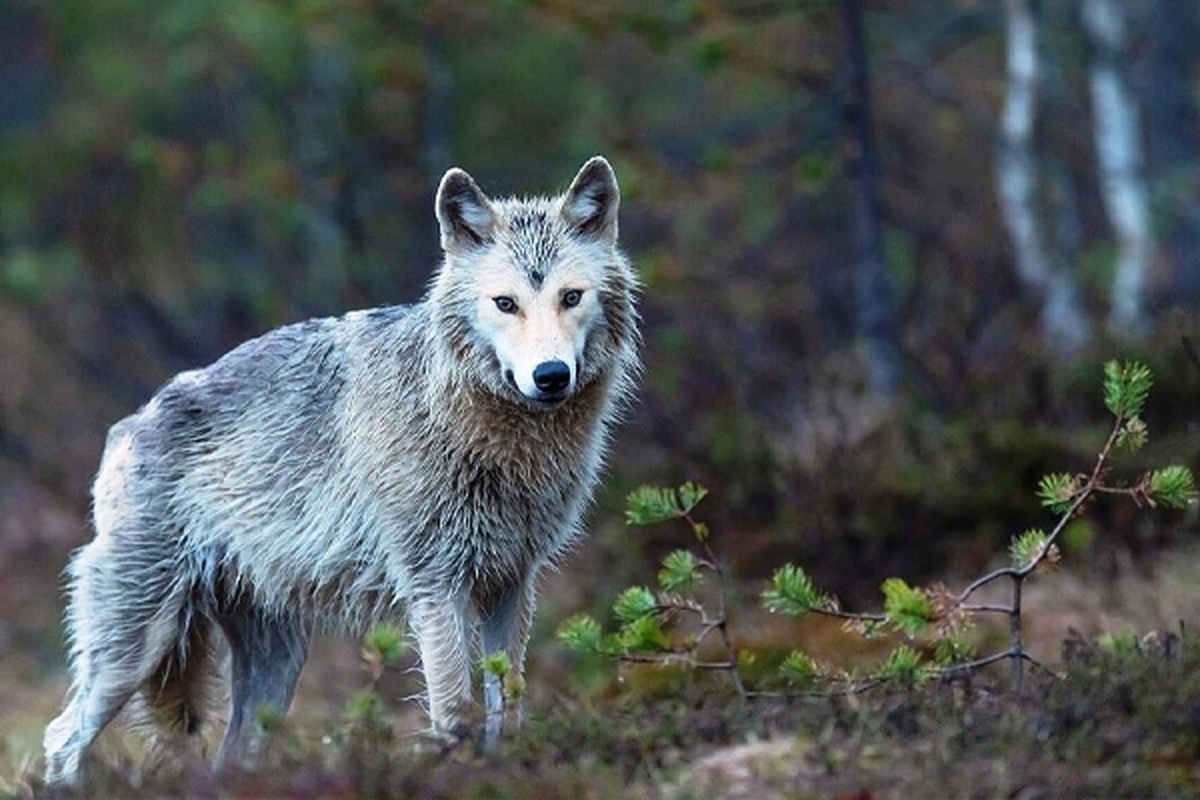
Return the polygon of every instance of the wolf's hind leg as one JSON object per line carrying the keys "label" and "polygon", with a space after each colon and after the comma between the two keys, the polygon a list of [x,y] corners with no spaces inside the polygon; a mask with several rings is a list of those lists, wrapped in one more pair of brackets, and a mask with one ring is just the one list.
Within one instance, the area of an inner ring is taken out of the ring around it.
{"label": "wolf's hind leg", "polygon": [[[109,547],[92,544],[83,550],[72,565],[73,579],[68,617],[73,637],[73,683],[71,700],[64,711],[47,728],[44,739],[47,784],[77,783],[83,754],[132,696],[156,670],[180,636],[180,613],[186,596],[182,586],[161,573],[161,564],[151,558],[143,575],[130,576],[127,565],[139,563],[108,552]],[[124,571],[118,571],[111,564],[121,564]]]}
{"label": "wolf's hind leg", "polygon": [[423,596],[411,601],[409,609],[409,625],[416,638],[428,695],[428,710],[433,731],[438,734],[448,734],[461,739],[460,729],[471,700],[470,666],[469,661],[467,601],[461,596],[448,594],[439,598]]}
{"label": "wolf's hind leg", "polygon": [[308,624],[299,614],[265,611],[245,599],[216,617],[230,645],[231,665],[230,685],[231,703],[230,718],[217,761],[226,766],[239,760],[255,747],[262,735],[262,714],[271,714],[282,718],[290,706],[298,678],[305,662],[312,633]]}
{"label": "wolf's hind leg", "polygon": [[[534,581],[531,576],[524,585],[513,586],[489,609],[481,609],[483,651],[485,655],[503,651],[508,655],[510,671],[505,679],[518,695],[523,677],[525,652],[530,630],[534,600]],[[485,747],[489,749],[496,747],[505,722],[506,710],[505,688],[498,675],[484,672],[485,731]],[[521,719],[521,703],[517,698],[512,705],[515,724],[519,726]]]}
{"label": "wolf's hind leg", "polygon": [[47,728],[44,739],[46,764],[45,781],[47,785],[77,784],[79,777],[83,755],[103,730],[122,708],[139,685],[131,681],[125,684],[110,685],[100,688],[93,684],[82,688],[74,695],[66,708]]}

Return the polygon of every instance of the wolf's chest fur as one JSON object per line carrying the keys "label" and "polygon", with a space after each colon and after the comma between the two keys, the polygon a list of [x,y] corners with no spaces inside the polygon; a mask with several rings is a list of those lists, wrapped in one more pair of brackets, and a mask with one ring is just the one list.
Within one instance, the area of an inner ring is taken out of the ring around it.
{"label": "wolf's chest fur", "polygon": [[391,461],[378,475],[377,500],[391,518],[383,524],[384,535],[409,574],[482,584],[513,582],[560,553],[579,534],[579,521],[599,471],[598,442],[603,436],[604,386],[587,386],[565,405],[549,413],[535,414],[483,393],[446,398],[451,408],[402,432]]}

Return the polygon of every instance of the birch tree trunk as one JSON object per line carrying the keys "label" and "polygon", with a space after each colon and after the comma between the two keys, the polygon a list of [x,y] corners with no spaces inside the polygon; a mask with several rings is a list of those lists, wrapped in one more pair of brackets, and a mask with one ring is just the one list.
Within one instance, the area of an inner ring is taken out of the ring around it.
{"label": "birch tree trunk", "polygon": [[1126,41],[1126,27],[1121,2],[1117,0],[1083,0],[1082,11],[1084,26],[1092,43],[1093,56],[1089,78],[1093,114],[1095,146],[1104,205],[1116,239],[1117,252],[1108,325],[1114,335],[1136,338],[1144,332],[1146,326],[1144,309],[1147,279],[1153,246],[1147,191],[1143,174],[1143,152],[1140,108],[1120,68]]}
{"label": "birch tree trunk", "polygon": [[1085,344],[1090,335],[1088,322],[1080,306],[1075,280],[1064,266],[1055,264],[1040,223],[1039,178],[1034,151],[1034,137],[1039,77],[1038,31],[1030,0],[1005,0],[1007,88],[1001,119],[999,151],[996,164],[998,193],[1006,226],[1012,243],[1017,274],[1039,304],[1043,334],[1051,348],[1058,353],[1069,354]]}

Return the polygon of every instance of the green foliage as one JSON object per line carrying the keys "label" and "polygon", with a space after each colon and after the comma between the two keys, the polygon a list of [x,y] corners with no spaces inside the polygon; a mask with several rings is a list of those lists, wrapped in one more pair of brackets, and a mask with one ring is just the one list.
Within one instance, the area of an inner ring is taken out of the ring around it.
{"label": "green foliage", "polygon": [[1114,360],[1105,363],[1103,385],[1105,406],[1120,419],[1130,419],[1139,417],[1146,401],[1153,381],[1151,373],[1148,367],[1136,361],[1122,364]]}
{"label": "green foliage", "polygon": [[588,654],[610,654],[612,650],[605,638],[602,627],[598,621],[586,614],[578,614],[571,617],[558,628],[556,636],[568,649],[574,652]]}
{"label": "green foliage", "polygon": [[879,679],[913,685],[921,683],[931,677],[933,673],[924,663],[921,654],[907,645],[901,645],[891,652],[876,674]]}
{"label": "green foliage", "polygon": [[6,252],[0,248],[0,296],[8,297],[30,305],[36,305],[46,300],[48,296],[78,279],[81,267],[79,255],[73,248],[64,245],[51,250],[38,250],[26,248],[15,248]]}
{"label": "green foliage", "polygon": [[884,618],[879,619],[859,619],[848,623],[847,628],[861,635],[864,640],[871,640],[887,634],[885,623],[888,621]]}
{"label": "green foliage", "polygon": [[363,689],[353,693],[347,701],[346,715],[352,722],[361,722],[383,719],[385,712],[382,701],[376,692],[368,689]]}
{"label": "green foliage", "polygon": [[626,520],[629,525],[647,526],[685,517],[707,495],[707,490],[702,486],[688,482],[674,489],[648,486],[641,486],[628,495],[626,502]]}
{"label": "green foliage", "polygon": [[618,636],[621,645],[626,652],[646,652],[655,653],[670,650],[670,642],[658,619],[653,616],[641,616],[630,621],[621,627]]}
{"label": "green foliage", "polygon": [[374,687],[381,677],[385,668],[398,662],[407,649],[400,628],[386,624],[377,624],[369,629],[362,639],[361,657],[371,677],[370,688]]}
{"label": "green foliage", "polygon": [[1012,540],[1009,547],[1012,566],[1016,569],[1023,569],[1030,565],[1038,555],[1047,542],[1048,536],[1043,530],[1034,528],[1027,530]]}
{"label": "green foliage", "polygon": [[640,486],[633,490],[625,500],[625,525],[654,525],[679,516],[678,497],[674,489],[651,486]]}
{"label": "green foliage", "polygon": [[964,662],[974,656],[974,649],[969,642],[960,636],[954,635],[949,635],[937,642],[934,652],[933,659],[936,664],[942,667],[947,667]]}
{"label": "green foliage", "polygon": [[620,594],[614,602],[613,607],[614,616],[622,623],[630,623],[655,613],[658,606],[657,600],[652,592],[648,588],[642,587],[629,587]]}
{"label": "green foliage", "polygon": [[830,608],[832,604],[829,596],[816,589],[810,577],[799,566],[789,563],[775,571],[772,581],[772,587],[763,593],[762,598],[765,606],[769,611],[801,616],[811,611]]}
{"label": "green foliage", "polygon": [[664,591],[674,593],[686,591],[690,589],[703,578],[703,571],[694,553],[688,550],[676,550],[666,557],[658,574],[658,581],[660,586]]}
{"label": "green foliage", "polygon": [[1071,552],[1084,554],[1091,551],[1099,532],[1093,521],[1082,517],[1075,517],[1064,529],[1059,537],[1065,549]]}
{"label": "green foliage", "polygon": [[1148,367],[1138,362],[1119,363],[1111,360],[1104,366],[1104,399],[1106,407],[1118,418],[1115,446],[1131,452],[1142,448],[1148,440],[1148,428],[1140,417],[1152,385],[1152,376]]}
{"label": "green foliage", "polygon": [[1116,656],[1131,656],[1139,653],[1140,645],[1137,635],[1133,632],[1126,630],[1102,635],[1096,642],[1100,649]]}
{"label": "green foliage", "polygon": [[707,494],[708,490],[704,486],[690,482],[686,482],[679,486],[676,491],[679,501],[681,512],[686,514],[691,512]]}
{"label": "green foliage", "polygon": [[281,711],[272,705],[264,703],[254,710],[255,719],[261,729],[266,732],[271,733],[279,731],[283,727],[285,716]]}
{"label": "green foliage", "polygon": [[695,43],[694,54],[697,65],[704,71],[714,71],[725,63],[729,55],[728,45],[723,41],[717,38],[704,38]]}
{"label": "green foliage", "polygon": [[730,148],[721,142],[711,142],[706,144],[700,158],[701,163],[706,171],[718,172],[727,170],[731,167],[732,159],[732,153]]}
{"label": "green foliage", "polygon": [[808,689],[813,687],[817,682],[820,672],[816,664],[810,656],[798,650],[792,650],[786,657],[779,667],[780,675],[793,687],[801,689]]}
{"label": "green foliage", "polygon": [[1116,446],[1129,452],[1133,452],[1145,446],[1148,440],[1148,428],[1139,416],[1126,420],[1120,427],[1117,433]]}
{"label": "green foliage", "polygon": [[383,624],[378,624],[371,627],[364,636],[364,646],[377,655],[384,664],[392,665],[398,662],[407,650],[407,646],[401,629],[393,625]]}
{"label": "green foliage", "polygon": [[1037,490],[1037,495],[1042,505],[1055,514],[1063,514],[1070,508],[1080,487],[1076,477],[1063,473],[1052,473],[1043,477],[1039,483]]}
{"label": "green foliage", "polygon": [[650,525],[676,518],[678,514],[675,491],[667,488],[640,486],[626,497],[626,524],[643,526]]}
{"label": "green foliage", "polygon": [[485,654],[481,659],[480,663],[483,673],[493,675],[503,680],[509,676],[512,670],[512,666],[509,658],[507,652],[499,650],[489,654]]}
{"label": "green foliage", "polygon": [[1171,508],[1182,508],[1197,498],[1193,475],[1187,467],[1174,465],[1150,472],[1148,493],[1152,502]]}
{"label": "green foliage", "polygon": [[508,699],[513,700],[523,697],[526,689],[526,685],[523,675],[511,672],[502,677],[503,683],[504,696]]}
{"label": "green foliage", "polygon": [[915,635],[925,630],[935,617],[934,610],[928,594],[922,589],[911,587],[902,579],[893,577],[885,580],[881,587],[884,598],[885,614],[891,624],[908,635]]}
{"label": "green foliage", "polygon": [[826,148],[816,146],[799,155],[793,168],[794,181],[805,192],[814,195],[827,191],[839,173],[838,166],[841,162],[837,153]]}

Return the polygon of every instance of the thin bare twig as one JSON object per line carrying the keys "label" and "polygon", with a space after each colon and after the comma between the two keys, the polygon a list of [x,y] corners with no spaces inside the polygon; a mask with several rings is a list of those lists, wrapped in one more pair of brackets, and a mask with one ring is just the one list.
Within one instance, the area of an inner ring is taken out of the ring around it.
{"label": "thin bare twig", "polygon": [[626,663],[632,663],[666,665],[677,664],[691,669],[710,670],[736,670],[737,664],[730,662],[715,662],[701,661],[695,657],[694,647],[685,650],[656,653],[626,652],[618,656],[619,660]]}
{"label": "thin bare twig", "polygon": [[833,618],[856,622],[885,623],[888,619],[885,614],[849,612],[836,608],[814,607],[810,609],[811,613],[821,614]]}
{"label": "thin bare twig", "polygon": [[956,608],[958,610],[970,613],[996,613],[1011,614],[1013,610],[1011,606],[1007,605],[985,604],[959,604]]}
{"label": "thin bare twig", "polygon": [[[728,629],[726,603],[726,580],[724,571],[706,536],[702,538],[698,537],[703,553],[703,560],[707,562],[716,577],[717,583],[718,612],[713,623],[721,638],[729,665],[731,680],[739,696],[744,699],[746,695],[746,690],[737,665],[737,653]],[[684,518],[694,532],[700,529],[697,522],[686,512]]]}

